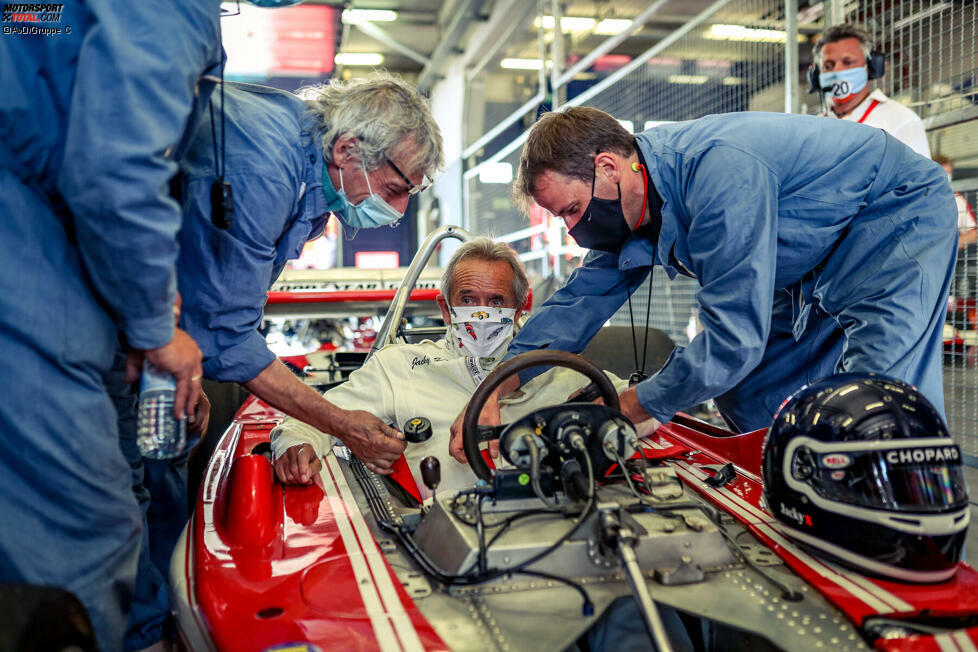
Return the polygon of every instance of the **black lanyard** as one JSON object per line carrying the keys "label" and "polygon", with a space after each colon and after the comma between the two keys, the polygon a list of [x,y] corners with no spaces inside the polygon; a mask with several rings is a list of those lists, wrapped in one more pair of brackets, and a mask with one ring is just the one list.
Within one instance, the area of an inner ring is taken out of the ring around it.
{"label": "black lanyard", "polygon": [[637,346],[637,339],[631,299],[632,290],[629,286],[628,301],[629,313],[631,328],[635,366],[635,371],[629,376],[629,387],[632,387],[648,377],[645,371],[647,358],[648,338],[648,331],[650,319],[650,311],[652,295],[652,279],[654,270],[650,267],[649,276],[649,288],[647,305],[642,357],[641,366],[639,366],[639,362]]}

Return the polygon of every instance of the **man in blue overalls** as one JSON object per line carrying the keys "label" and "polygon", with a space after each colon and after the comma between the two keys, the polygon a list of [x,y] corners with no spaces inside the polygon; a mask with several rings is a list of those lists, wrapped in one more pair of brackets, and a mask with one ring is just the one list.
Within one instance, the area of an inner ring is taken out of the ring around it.
{"label": "man in blue overalls", "polygon": [[194,341],[174,324],[176,237],[183,216],[167,194],[168,183],[209,90],[204,73],[217,74],[221,56],[217,0],[141,2],[88,1],[55,5],[38,17],[48,29],[5,33],[0,40],[0,334],[0,420],[5,434],[0,456],[0,581],[60,586],[77,594],[89,611],[101,649],[120,650],[134,584],[142,521],[119,442],[115,412],[103,382],[122,332],[130,345],[178,378],[178,414],[192,409],[200,389],[201,353]]}
{"label": "man in blue overalls", "polygon": [[533,201],[563,218],[579,245],[592,249],[581,268],[532,317],[510,345],[508,356],[545,346],[578,353],[657,264],[671,277],[681,273],[698,279],[701,331],[686,347],[678,347],[660,370],[622,394],[622,410],[636,423],[649,416],[666,423],[677,412],[712,398],[735,429],[749,431],[766,427],[783,400],[805,384],[835,372],[877,372],[915,384],[934,405],[943,408],[941,335],[956,246],[956,213],[952,192],[941,168],[877,128],[814,117],[758,113],[725,114],[660,126],[633,137],[606,113],[589,107],[545,115],[533,128],[523,149],[514,195],[528,204]]}
{"label": "man in blue overalls", "polygon": [[[305,100],[291,93],[257,85],[227,82],[215,90],[181,164],[175,187],[184,211],[176,276],[182,299],[180,324],[201,345],[204,376],[211,380],[239,383],[272,406],[330,433],[342,433],[343,442],[370,467],[385,474],[406,446],[402,436],[370,413],[339,409],[303,383],[274,356],[260,331],[267,292],[289,259],[298,258],[306,242],[321,235],[331,214],[337,216],[347,234],[398,222],[411,196],[424,189],[443,159],[441,135],[424,98],[410,84],[389,75],[378,74],[369,79],[338,80],[304,90]],[[164,635],[170,609],[166,590],[169,558],[187,519],[187,451],[172,460],[140,460],[135,450],[135,397],[121,380],[121,362],[113,372],[123,424],[123,441],[138,481],[140,497],[148,509],[150,554],[143,556],[127,647],[136,650]],[[230,185],[234,211],[216,212],[211,190],[222,181]],[[188,450],[197,437],[188,426]]]}
{"label": "man in blue overalls", "polygon": [[[342,441],[372,469],[385,475],[404,449],[403,437],[370,413],[339,410],[295,377],[271,351],[260,331],[267,291],[290,259],[298,258],[306,242],[322,234],[331,215],[336,216],[346,233],[397,223],[412,196],[430,185],[430,176],[443,164],[442,138],[425,100],[412,86],[393,76],[379,74],[369,79],[340,80],[305,89],[306,101],[290,93],[256,85],[228,83],[223,92],[215,92],[213,103],[225,102],[224,116],[206,115],[181,166],[180,184],[184,216],[179,242],[178,282],[183,301],[180,324],[201,344],[205,377],[222,382],[238,382],[269,404],[324,431],[346,433]],[[210,198],[216,170],[225,166],[223,178],[233,186],[234,220],[224,228],[214,223]],[[218,135],[218,161],[214,160],[213,130],[226,135],[226,145]]]}

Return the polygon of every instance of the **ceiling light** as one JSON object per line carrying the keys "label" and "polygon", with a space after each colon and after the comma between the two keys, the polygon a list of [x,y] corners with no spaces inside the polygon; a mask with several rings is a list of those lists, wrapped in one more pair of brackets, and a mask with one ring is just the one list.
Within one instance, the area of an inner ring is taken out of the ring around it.
{"label": "ceiling light", "polygon": [[[594,18],[565,16],[561,18],[561,30],[566,32],[569,31],[587,31],[593,29],[597,22]],[[544,29],[553,30],[555,22],[553,16],[543,16],[542,21]],[[534,27],[540,28],[541,20],[539,15],[534,21]]]}
{"label": "ceiling light", "polygon": [[504,58],[500,63],[501,67],[506,69],[525,70],[540,70],[543,64],[543,62],[539,59],[511,58]]}
{"label": "ceiling light", "polygon": [[743,78],[735,76],[727,76],[723,78],[723,85],[728,86],[733,86],[743,84],[745,80]]}
{"label": "ceiling light", "polygon": [[334,60],[337,65],[354,66],[376,66],[382,64],[384,59],[383,55],[379,53],[351,53],[340,53],[336,54]]}
{"label": "ceiling light", "polygon": [[[708,31],[704,33],[704,37],[711,40],[718,40],[741,41],[775,43],[786,43],[786,32],[782,30],[751,28],[740,25],[726,24],[716,24],[711,26]],[[805,35],[798,34],[799,42],[805,42]]]}
{"label": "ceiling light", "polygon": [[611,18],[599,21],[595,28],[594,33],[598,35],[615,35],[624,32],[632,24],[632,20],[626,19],[609,19]]}
{"label": "ceiling light", "polygon": [[397,12],[389,10],[357,9],[347,9],[342,12],[342,20],[346,23],[352,23],[369,21],[370,22],[389,22],[397,20]]}
{"label": "ceiling light", "polygon": [[708,76],[704,75],[673,74],[668,76],[669,83],[682,84],[695,84],[697,85],[706,83]]}
{"label": "ceiling light", "polygon": [[592,18],[578,17],[572,17],[566,16],[561,18],[561,27],[562,31],[587,31],[593,29],[595,26],[597,21]]}

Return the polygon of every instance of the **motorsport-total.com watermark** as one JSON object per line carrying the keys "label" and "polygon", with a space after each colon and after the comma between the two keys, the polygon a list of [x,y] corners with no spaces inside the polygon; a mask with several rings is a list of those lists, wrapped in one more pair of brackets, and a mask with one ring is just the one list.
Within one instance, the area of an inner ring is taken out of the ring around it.
{"label": "motorsport-total.com watermark", "polygon": [[3,34],[36,35],[46,36],[71,33],[71,26],[55,25],[61,22],[61,14],[65,3],[8,3],[4,4],[0,18]]}

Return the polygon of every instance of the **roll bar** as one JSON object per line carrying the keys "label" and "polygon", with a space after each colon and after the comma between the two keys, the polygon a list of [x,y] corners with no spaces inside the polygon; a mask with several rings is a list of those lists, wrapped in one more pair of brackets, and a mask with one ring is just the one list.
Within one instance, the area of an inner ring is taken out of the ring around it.
{"label": "roll bar", "polygon": [[427,236],[411,263],[396,293],[369,353],[368,357],[385,346],[395,341],[405,308],[411,293],[421,273],[425,268],[437,245],[443,240],[450,238],[455,238],[465,243],[473,237],[465,230],[455,225],[445,225],[434,231]]}

